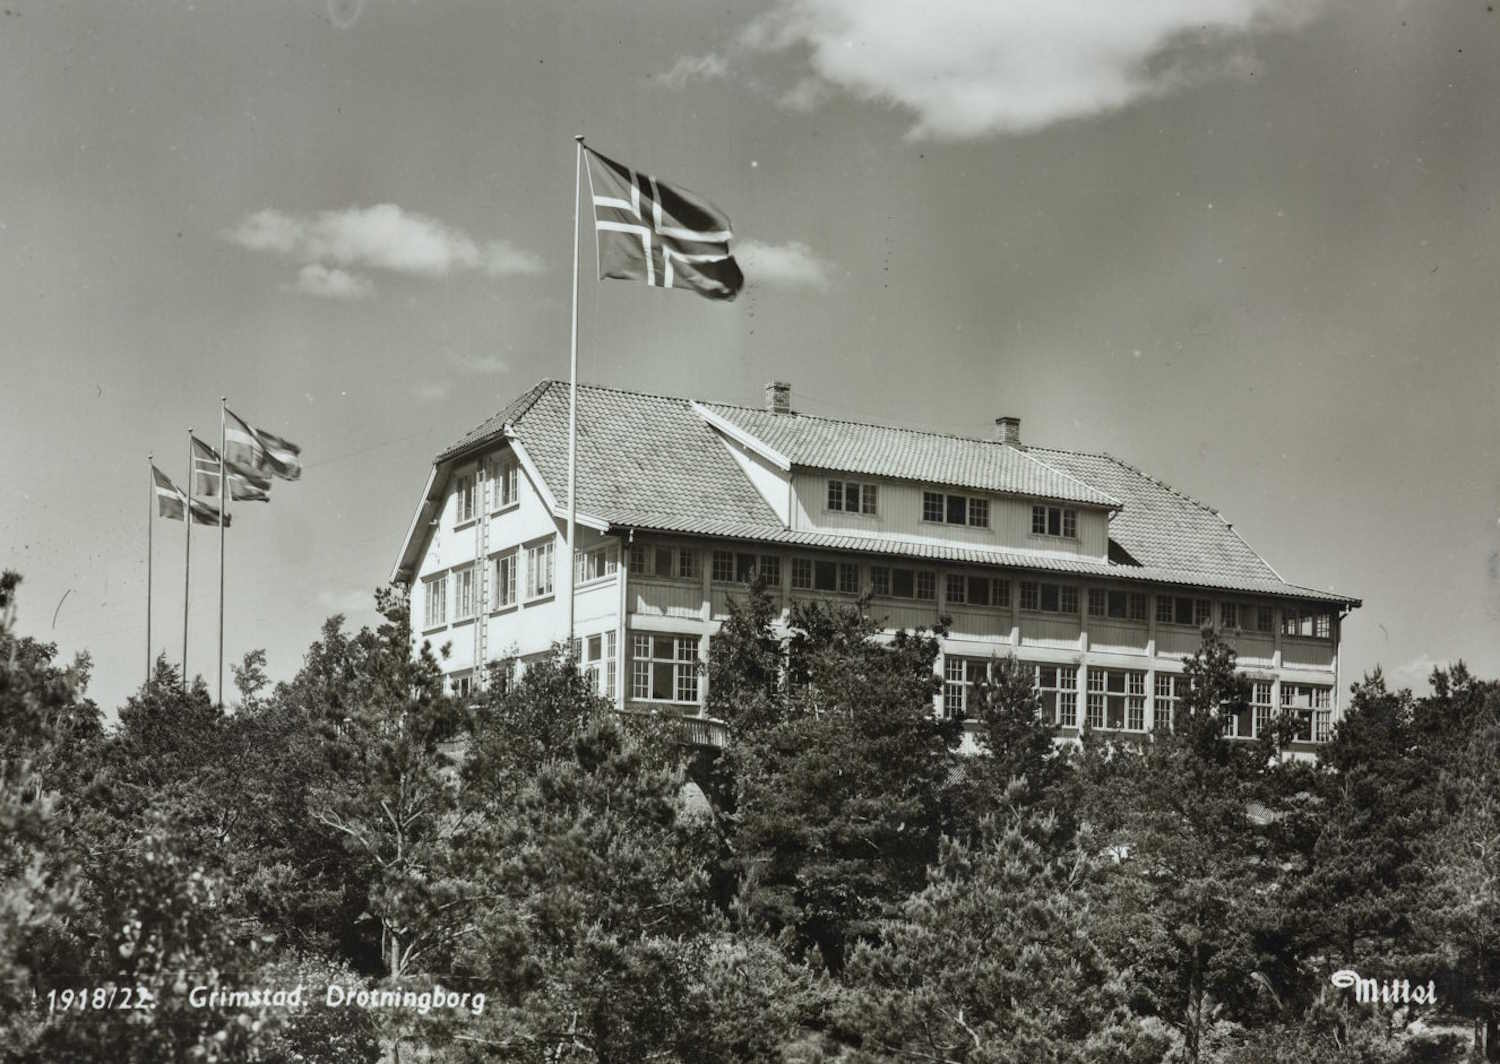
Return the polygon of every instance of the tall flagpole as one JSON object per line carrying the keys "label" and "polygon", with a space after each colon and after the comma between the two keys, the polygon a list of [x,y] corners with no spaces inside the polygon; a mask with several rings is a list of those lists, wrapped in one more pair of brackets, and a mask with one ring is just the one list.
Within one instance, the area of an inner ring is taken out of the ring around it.
{"label": "tall flagpole", "polygon": [[219,606],[217,699],[219,706],[223,707],[224,633],[225,546],[225,532],[229,494],[227,483],[227,462],[225,456],[225,412],[227,397],[221,396],[221,437],[219,453],[220,475],[219,520]]}
{"label": "tall flagpole", "polygon": [[185,550],[183,628],[182,672],[181,679],[182,687],[185,693],[188,685],[187,661],[190,587],[190,552],[191,530],[193,522],[193,456],[192,439],[193,427],[188,427],[187,500],[185,516]]}
{"label": "tall flagpole", "polygon": [[146,667],[145,682],[149,686],[152,676],[151,633],[152,607],[152,577],[154,522],[156,503],[155,477],[153,471],[153,455],[148,454],[148,565],[146,607]]}
{"label": "tall flagpole", "polygon": [[579,205],[583,159],[584,135],[575,135],[576,142],[571,323],[568,464],[568,488],[569,506],[568,513],[566,571],[567,589],[567,644],[569,653],[573,653],[575,618],[574,588],[577,486],[576,479],[578,322],[579,220]]}

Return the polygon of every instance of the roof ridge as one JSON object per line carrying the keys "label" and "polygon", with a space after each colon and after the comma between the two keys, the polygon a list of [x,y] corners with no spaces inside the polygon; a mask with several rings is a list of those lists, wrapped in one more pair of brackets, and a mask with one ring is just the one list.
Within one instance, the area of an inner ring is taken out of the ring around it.
{"label": "roof ridge", "polygon": [[[976,436],[963,435],[907,426],[885,424],[871,421],[864,421],[798,412],[771,415],[778,417],[799,417],[841,424],[895,431],[907,432],[915,434],[1002,447],[1007,445],[997,440]],[[709,400],[698,400],[706,405],[723,407],[770,415],[770,412],[754,406]]]}

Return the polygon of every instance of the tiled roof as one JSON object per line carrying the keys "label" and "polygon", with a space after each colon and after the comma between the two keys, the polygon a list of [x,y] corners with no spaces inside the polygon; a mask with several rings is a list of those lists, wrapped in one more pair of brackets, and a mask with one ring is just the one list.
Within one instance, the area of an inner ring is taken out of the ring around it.
{"label": "tiled roof", "polygon": [[[702,404],[797,465],[956,484],[999,493],[1010,492],[1120,508],[1110,519],[1111,561],[1098,561],[1057,553],[983,548],[786,529],[691,400],[580,384],[578,418],[579,510],[613,526],[895,556],[1144,581],[1358,604],[1355,598],[1286,583],[1215,511],[1113,457],[1037,447],[1022,451],[992,442],[799,415],[777,415],[726,404]],[[568,384],[545,380],[437,455],[439,465],[498,440],[508,425],[527,450],[559,505],[567,505]]]}
{"label": "tiled roof", "polygon": [[1104,507],[1119,507],[1121,499],[1032,457],[1029,453],[999,442],[801,414],[774,414],[758,409],[706,402],[705,406],[786,457],[793,465],[965,487],[996,493],[1061,500]]}
{"label": "tiled roof", "polygon": [[1110,520],[1110,538],[1143,566],[1190,570],[1243,579],[1280,581],[1279,575],[1248,545],[1216,511],[1127,464],[1109,456],[1045,448],[1029,448],[1036,457],[1127,501],[1125,507]]}
{"label": "tiled roof", "polygon": [[[579,510],[618,525],[637,525],[645,518],[780,529],[780,519],[737,466],[716,434],[686,400],[579,384],[577,467],[587,473],[579,477]],[[561,381],[545,381],[517,403],[470,433],[439,456],[439,460],[492,439],[507,422],[528,451],[559,506],[567,506],[568,383]]]}
{"label": "tiled roof", "polygon": [[1168,567],[1123,565],[1054,553],[999,550],[890,538],[744,526],[733,527],[721,522],[697,525],[651,520],[629,524],[645,530],[721,537],[736,540],[751,540],[835,551],[964,564],[1001,566],[1005,568],[1228,591],[1271,594],[1308,600],[1359,604],[1358,600],[1339,593],[1289,584],[1273,576],[1266,578],[1240,577]]}

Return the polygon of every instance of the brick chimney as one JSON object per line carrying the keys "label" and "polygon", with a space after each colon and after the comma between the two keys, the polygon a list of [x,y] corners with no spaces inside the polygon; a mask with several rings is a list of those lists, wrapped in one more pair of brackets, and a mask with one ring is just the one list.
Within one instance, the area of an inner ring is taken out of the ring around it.
{"label": "brick chimney", "polygon": [[996,440],[1003,444],[1020,448],[1021,444],[1020,431],[1020,417],[1003,416],[995,419],[996,431]]}
{"label": "brick chimney", "polygon": [[774,381],[765,385],[765,411],[775,414],[791,414],[791,386],[789,382]]}

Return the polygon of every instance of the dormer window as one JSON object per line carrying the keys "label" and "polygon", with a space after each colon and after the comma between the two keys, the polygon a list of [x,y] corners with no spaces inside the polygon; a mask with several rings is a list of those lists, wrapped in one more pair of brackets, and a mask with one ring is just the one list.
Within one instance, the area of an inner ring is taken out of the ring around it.
{"label": "dormer window", "polygon": [[1043,535],[1071,539],[1077,539],[1077,513],[1075,509],[1053,506],[1034,505],[1032,509],[1032,523],[1031,530],[1033,535]]}
{"label": "dormer window", "polygon": [[876,516],[878,503],[878,486],[874,483],[839,480],[828,480],[827,509],[832,511]]}
{"label": "dormer window", "polygon": [[924,491],[922,521],[985,528],[990,527],[990,513],[989,500],[985,498],[929,491]]}

